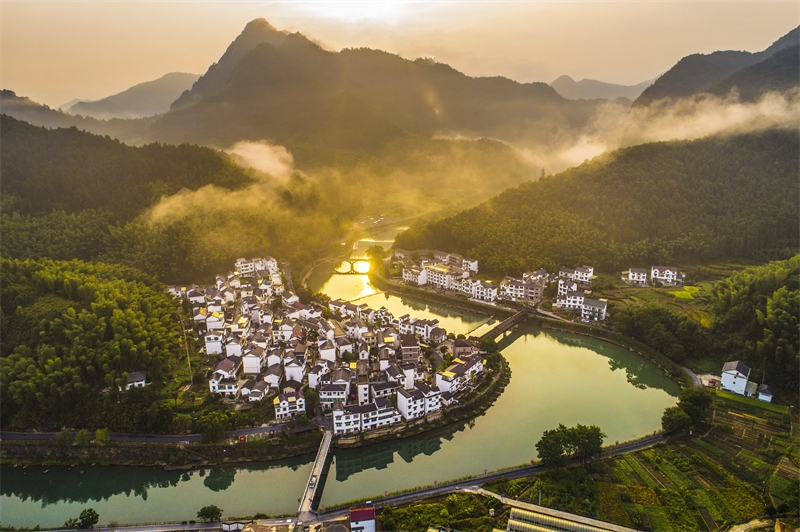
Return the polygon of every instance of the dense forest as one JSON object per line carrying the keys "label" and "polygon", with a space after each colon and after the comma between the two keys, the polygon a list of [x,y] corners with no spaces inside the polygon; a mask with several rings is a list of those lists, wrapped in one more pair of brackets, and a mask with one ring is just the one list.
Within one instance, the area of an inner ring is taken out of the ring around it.
{"label": "dense forest", "polygon": [[157,144],[133,147],[109,138],[85,133],[75,128],[51,130],[33,126],[5,115],[0,115],[3,138],[0,153],[3,163],[3,178],[0,187],[5,211],[10,209],[24,214],[47,214],[54,210],[77,212],[88,209],[105,210],[116,220],[129,220],[157,202],[163,196],[169,196],[183,189],[196,190],[209,184],[228,189],[239,189],[254,181],[244,168],[236,165],[226,156],[215,150],[189,145],[174,146]]}
{"label": "dense forest", "polygon": [[[2,370],[2,425],[18,428],[47,428],[104,426],[110,419],[121,428],[147,428],[148,409],[183,349],[179,317],[180,307],[154,279],[135,270],[115,265],[75,261],[67,262],[1,259],[0,268],[1,289],[0,324],[4,332],[0,346]],[[126,387],[129,372],[147,371],[148,387],[120,400],[119,387]],[[144,416],[140,423],[129,420],[127,416]]]}
{"label": "dense forest", "polygon": [[397,237],[396,246],[405,249],[439,248],[476,257],[484,270],[502,274],[516,274],[541,266],[551,270],[566,265],[592,264],[601,271],[614,272],[633,266],[646,266],[681,260],[706,260],[724,257],[744,257],[758,259],[785,258],[796,252],[800,235],[798,227],[798,131],[775,130],[766,132],[639,145],[605,155],[565,172],[511,189],[477,207],[429,224],[415,227]]}
{"label": "dense forest", "polygon": [[[506,188],[530,178],[533,172],[511,148],[495,141],[397,140],[382,160],[362,152],[345,155],[304,145],[297,150],[315,169],[311,174],[291,169],[291,175],[277,177],[235,165],[226,153],[190,145],[173,146],[154,144],[136,148],[73,128],[48,130],[3,115],[3,173],[0,253],[7,258],[37,258],[96,260],[133,266],[170,283],[190,283],[227,270],[237,257],[269,255],[292,262],[297,271],[349,231],[355,221],[365,214],[381,214],[398,218],[479,201],[488,191]],[[451,193],[462,186],[464,193]]]}
{"label": "dense forest", "polygon": [[751,379],[761,382],[762,377],[768,383],[788,394],[795,395],[799,386],[797,369],[800,364],[798,348],[800,341],[797,310],[800,305],[800,254],[787,260],[774,262],[740,271],[714,285],[707,307],[712,319],[711,327],[706,328],[687,315],[677,313],[662,305],[652,303],[631,307],[612,306],[611,313],[614,328],[657,349],[678,363],[683,363],[689,360],[712,359],[722,363],[729,360],[742,360],[752,368]]}

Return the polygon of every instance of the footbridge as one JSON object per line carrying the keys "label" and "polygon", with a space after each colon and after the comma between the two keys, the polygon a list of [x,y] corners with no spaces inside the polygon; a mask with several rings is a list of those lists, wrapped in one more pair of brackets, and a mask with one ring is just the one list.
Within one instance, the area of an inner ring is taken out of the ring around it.
{"label": "footbridge", "polygon": [[481,336],[480,339],[490,338],[493,339],[502,334],[510,330],[524,321],[531,314],[531,310],[526,307],[508,318]]}
{"label": "footbridge", "polygon": [[298,512],[298,521],[305,523],[311,521],[315,516],[312,510],[312,503],[317,493],[317,489],[320,484],[320,480],[325,469],[325,464],[329,454],[333,435],[332,431],[326,430],[321,443],[304,492]]}

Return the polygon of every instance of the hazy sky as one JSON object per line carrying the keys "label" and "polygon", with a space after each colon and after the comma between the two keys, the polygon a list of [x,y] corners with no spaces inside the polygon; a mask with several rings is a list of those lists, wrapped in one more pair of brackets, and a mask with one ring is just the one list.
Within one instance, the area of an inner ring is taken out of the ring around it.
{"label": "hazy sky", "polygon": [[760,51],[800,23],[800,1],[771,2],[537,1],[427,1],[423,2],[337,1],[302,2],[238,1],[2,1],[2,87],[55,107],[74,98],[97,99],[173,71],[202,73],[219,58],[248,21],[262,16],[279,29],[298,31],[336,50],[346,47],[379,48],[409,58],[432,56],[470,75],[503,75],[519,81],[551,81],[563,74],[631,85],[658,76],[685,55],[725,49]]}

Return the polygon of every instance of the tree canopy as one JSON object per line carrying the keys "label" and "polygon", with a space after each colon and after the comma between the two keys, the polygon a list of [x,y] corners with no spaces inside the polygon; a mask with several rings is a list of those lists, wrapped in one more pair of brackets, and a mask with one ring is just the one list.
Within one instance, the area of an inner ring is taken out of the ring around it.
{"label": "tree canopy", "polygon": [[[177,302],[167,294],[162,285],[137,270],[97,263],[15,260],[3,259],[0,263],[1,292],[0,323],[4,332],[1,345],[2,425],[22,428],[31,427],[89,426],[103,422],[102,417],[108,416],[119,424],[124,416],[114,416],[112,410],[100,415],[100,404],[112,403],[122,409],[130,401],[148,396],[162,385],[170,371],[170,365],[182,346],[177,314],[181,311]],[[125,400],[116,401],[120,388],[125,389],[129,372],[147,371],[148,389],[127,391]],[[159,411],[155,405],[152,411],[146,409],[142,415],[150,415],[153,423],[158,423]]]}
{"label": "tree canopy", "polygon": [[482,270],[503,274],[517,274],[538,266],[553,270],[565,265],[593,264],[598,271],[617,272],[627,267],[669,263],[676,260],[704,260],[722,257],[785,258],[797,250],[800,239],[797,172],[799,132],[778,130],[757,133],[638,145],[601,156],[578,167],[506,191],[479,206],[441,220],[412,228],[397,237],[396,246],[407,249],[445,249],[479,259]]}
{"label": "tree canopy", "polygon": [[603,439],[607,436],[596,425],[588,426],[579,424],[568,428],[561,424],[556,429],[546,430],[536,445],[537,452],[542,462],[548,465],[564,465],[569,458],[579,458],[583,461],[601,453]]}

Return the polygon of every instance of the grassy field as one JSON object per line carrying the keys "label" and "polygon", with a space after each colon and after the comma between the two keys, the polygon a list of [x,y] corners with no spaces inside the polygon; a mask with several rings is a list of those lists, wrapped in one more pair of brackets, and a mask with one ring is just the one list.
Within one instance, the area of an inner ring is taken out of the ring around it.
{"label": "grassy field", "polygon": [[[585,515],[642,530],[672,531],[725,529],[734,524],[763,516],[767,506],[784,509],[781,505],[796,505],[797,481],[800,477],[798,439],[791,436],[791,422],[788,408],[720,393],[713,416],[714,422],[704,434],[685,437],[642,451],[594,462],[584,468],[597,487],[589,491],[584,484],[579,492],[559,493],[554,508],[572,506],[568,496],[583,499],[590,493],[596,494]],[[539,491],[535,488],[536,476],[492,485],[486,487],[535,504]]]}

